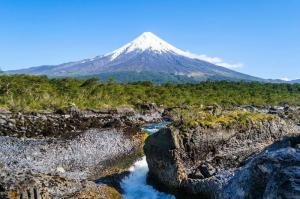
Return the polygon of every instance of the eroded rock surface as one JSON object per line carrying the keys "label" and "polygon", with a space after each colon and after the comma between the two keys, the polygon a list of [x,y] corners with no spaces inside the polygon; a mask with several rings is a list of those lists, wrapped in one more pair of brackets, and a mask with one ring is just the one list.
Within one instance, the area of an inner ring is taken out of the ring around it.
{"label": "eroded rock surface", "polygon": [[[226,128],[219,126],[207,128],[199,127],[192,129],[178,129],[174,127],[162,129],[158,132],[148,137],[145,143],[144,149],[150,171],[150,177],[155,181],[167,187],[169,191],[179,190],[181,192],[193,193],[195,197],[220,198],[276,198],[285,194],[294,193],[287,198],[298,198],[297,194],[299,187],[298,180],[299,149],[295,148],[296,145],[291,143],[298,139],[280,141],[281,144],[271,145],[276,141],[280,140],[285,136],[294,136],[299,135],[299,127],[292,122],[286,121],[275,116],[274,119],[267,121],[242,127]],[[284,187],[293,192],[285,191]],[[287,176],[282,179],[283,175]]]}
{"label": "eroded rock surface", "polygon": [[226,199],[235,198],[239,199],[246,198],[262,198],[269,199],[286,198],[293,199],[300,198],[300,148],[296,145],[300,143],[300,136],[294,137],[286,138],[272,145],[263,151],[247,161],[245,165],[234,171],[233,174],[219,191],[218,198],[222,198]]}
{"label": "eroded rock surface", "polygon": [[55,113],[4,113],[0,114],[1,121],[0,130],[0,170],[0,198],[37,199],[38,198],[121,198],[120,194],[112,188],[102,184],[98,185],[93,181],[101,177],[117,172],[121,169],[125,169],[126,165],[129,167],[141,150],[145,137],[141,129],[141,125],[146,122],[160,120],[160,114],[155,112],[144,114],[137,113],[131,109],[120,109],[96,111],[80,111],[76,109],[66,112],[62,110]]}
{"label": "eroded rock surface", "polygon": [[24,138],[23,139],[8,137],[0,137],[0,162],[13,171],[17,172],[21,169],[24,171],[31,171],[39,173],[48,173],[52,175],[58,175],[74,179],[84,179],[98,175],[101,175],[101,172],[109,162],[115,159],[124,157],[137,150],[142,144],[141,134],[140,136],[138,131],[135,137],[127,136],[122,130],[114,129],[105,130],[96,129],[92,129],[86,131],[75,138],[70,140],[40,140]]}
{"label": "eroded rock surface", "polygon": [[19,199],[41,199],[64,198],[76,199],[83,198],[89,198],[110,199],[121,198],[121,195],[117,191],[112,188],[105,185],[98,185],[91,181],[83,180],[77,180],[65,178],[58,176],[54,176],[43,174],[34,174],[29,172],[21,174],[16,174],[10,171],[5,171],[1,170],[1,185],[3,190],[6,189],[6,193],[0,192],[0,198]]}

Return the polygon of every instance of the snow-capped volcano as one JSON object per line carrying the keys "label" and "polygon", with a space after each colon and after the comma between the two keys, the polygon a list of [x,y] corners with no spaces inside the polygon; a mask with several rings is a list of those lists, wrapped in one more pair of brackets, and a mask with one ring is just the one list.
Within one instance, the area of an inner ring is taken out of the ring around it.
{"label": "snow-capped volcano", "polygon": [[152,33],[150,32],[145,32],[131,42],[116,50],[110,53],[106,54],[107,56],[111,56],[111,60],[115,59],[116,58],[120,55],[122,54],[126,54],[135,51],[143,52],[146,51],[152,51],[156,53],[171,53],[189,57],[190,58],[196,58],[191,56],[193,55],[189,53],[181,50],[175,47],[161,39]]}
{"label": "snow-capped volcano", "polygon": [[178,75],[190,77],[195,77],[200,80],[213,79],[218,79],[250,80],[261,80],[259,79],[248,75],[242,74],[226,68],[216,65],[217,60],[209,59],[205,59],[205,57],[197,55],[178,49],[150,32],[145,32],[132,41],[120,48],[110,53],[89,59],[52,66],[47,65],[14,71],[8,71],[8,73],[16,73],[43,74],[53,76],[78,76],[97,75],[105,73],[108,74],[115,74],[121,72],[130,72],[139,73],[143,72],[173,75]]}

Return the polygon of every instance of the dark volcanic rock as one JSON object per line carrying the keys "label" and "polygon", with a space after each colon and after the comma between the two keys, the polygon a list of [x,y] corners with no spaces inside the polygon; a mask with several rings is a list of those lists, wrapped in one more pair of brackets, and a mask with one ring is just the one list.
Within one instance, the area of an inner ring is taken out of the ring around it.
{"label": "dark volcanic rock", "polygon": [[[276,117],[272,120],[250,125],[249,127],[231,128],[216,127],[212,128],[205,128],[199,127],[195,129],[185,131],[174,128],[166,128],[148,137],[145,143],[144,150],[146,155],[151,177],[171,190],[177,190],[211,198],[262,198],[265,191],[270,189],[265,185],[277,179],[271,180],[280,174],[277,170],[267,170],[276,167],[276,163],[282,168],[289,164],[295,170],[298,163],[298,149],[287,149],[292,146],[290,141],[285,141],[281,144],[274,145],[275,150],[271,153],[264,149],[284,136],[290,136],[297,135],[299,128],[293,124]],[[296,189],[300,188],[300,186],[294,186],[293,179],[297,180],[298,176],[297,173],[289,172],[291,168],[287,170],[281,170],[282,175],[285,173],[289,174],[291,178],[287,177],[280,190],[283,191],[284,186],[296,193]],[[265,169],[271,175],[265,175],[264,173],[254,172],[255,168]],[[262,167],[258,166],[260,160],[266,166]],[[280,154],[280,147],[284,147],[283,152]],[[281,158],[285,158],[285,161],[281,162]],[[265,155],[256,155],[260,152]],[[283,194],[287,194],[286,190]]]}
{"label": "dark volcanic rock", "polygon": [[114,111],[97,112],[93,111],[81,111],[77,109],[67,111],[59,111],[55,113],[6,113],[0,114],[0,198],[30,198],[35,199],[40,197],[45,198],[118,198],[122,197],[108,187],[101,185],[96,185],[92,180],[126,170],[141,154],[142,147],[144,142],[145,136],[140,126],[147,120],[151,121],[160,119],[160,115],[155,113],[154,115],[148,114],[147,116],[136,113],[130,109],[117,109]]}
{"label": "dark volcanic rock", "polygon": [[[43,190],[52,198],[65,198],[67,195],[81,192],[85,186],[81,181],[93,180],[100,176],[105,175],[113,167],[116,159],[121,162],[129,156],[141,150],[143,143],[143,135],[139,132],[130,136],[120,129],[91,129],[74,138],[66,140],[46,139],[31,139],[25,138],[21,139],[12,137],[0,137],[0,162],[3,168],[0,172],[1,179],[0,186],[5,188],[6,193],[11,190],[15,190],[19,192],[27,189],[32,190],[30,187],[38,186],[38,190]],[[56,185],[53,185],[53,175],[58,177],[62,180],[55,181]],[[29,179],[38,180],[37,184],[31,185]],[[5,170],[7,175],[2,176]],[[65,184],[71,184],[67,188]]]}
{"label": "dark volcanic rock", "polygon": [[102,199],[121,199],[121,195],[114,189],[103,184],[102,185],[98,185],[91,181],[83,180],[80,181],[76,180],[68,179],[57,176],[53,176],[45,174],[35,174],[29,173],[19,174],[11,173],[4,171],[0,169],[1,173],[1,180],[0,184],[4,187],[0,192],[0,198],[3,199],[59,199],[63,198],[74,199],[97,198]]}
{"label": "dark volcanic rock", "polygon": [[146,122],[161,120],[161,116],[159,112],[155,111],[145,114],[136,113],[133,109],[125,108],[114,109],[95,111],[81,111],[75,108],[72,108],[67,110],[60,109],[53,113],[9,113],[0,113],[0,136],[11,136],[15,137],[40,138],[48,137],[55,138],[70,138],[78,135],[79,133],[92,128],[122,128],[128,126],[129,123],[140,126]]}
{"label": "dark volcanic rock", "polygon": [[272,145],[260,153],[259,153],[252,158],[242,167],[234,171],[234,175],[225,183],[221,190],[219,190],[218,197],[226,199],[235,198],[265,198],[269,199],[286,198],[293,199],[300,198],[300,152],[299,148],[294,148],[295,146],[293,142],[300,143],[300,136],[283,139],[283,140]]}

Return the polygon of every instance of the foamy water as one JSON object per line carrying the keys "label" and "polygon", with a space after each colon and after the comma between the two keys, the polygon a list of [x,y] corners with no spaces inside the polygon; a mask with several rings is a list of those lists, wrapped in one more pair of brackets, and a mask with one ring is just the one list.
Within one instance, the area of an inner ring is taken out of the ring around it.
{"label": "foamy water", "polygon": [[[146,159],[145,155],[142,159],[134,163],[134,165],[130,168],[131,174],[123,179],[121,183],[122,190],[124,191],[123,195],[124,199],[175,199],[175,197],[171,195],[161,192],[158,191],[151,186],[146,183],[147,174],[149,170],[148,167],[146,160]],[[159,129],[164,127],[169,123],[165,122],[161,122],[163,123],[155,124],[150,124],[145,126],[144,129],[146,131],[150,134],[157,132]]]}
{"label": "foamy water", "polygon": [[124,192],[123,196],[124,198],[125,199],[175,199],[175,197],[171,195],[155,190],[152,186],[148,185],[147,185],[146,181],[148,170],[148,166],[146,161],[146,157],[145,156],[140,160],[138,161],[130,168],[131,174],[123,179],[121,183],[121,186]]}

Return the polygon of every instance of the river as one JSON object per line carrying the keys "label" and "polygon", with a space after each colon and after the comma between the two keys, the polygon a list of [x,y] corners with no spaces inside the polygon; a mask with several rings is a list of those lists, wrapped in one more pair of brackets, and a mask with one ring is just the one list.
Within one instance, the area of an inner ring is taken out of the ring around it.
{"label": "river", "polygon": [[[124,191],[123,195],[124,199],[175,199],[175,197],[171,195],[161,192],[160,192],[150,185],[146,184],[147,174],[149,169],[146,161],[146,157],[144,156],[143,158],[134,163],[132,167],[130,169],[131,174],[123,179],[122,178],[121,185],[123,191]],[[161,122],[161,123],[145,125],[143,129],[150,134],[152,134],[156,132],[161,128],[165,127],[168,123],[169,122]]]}

